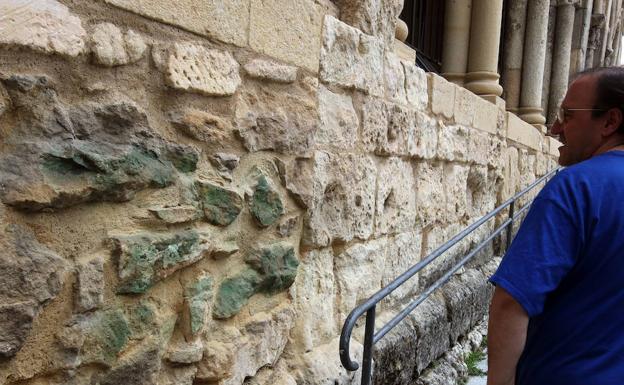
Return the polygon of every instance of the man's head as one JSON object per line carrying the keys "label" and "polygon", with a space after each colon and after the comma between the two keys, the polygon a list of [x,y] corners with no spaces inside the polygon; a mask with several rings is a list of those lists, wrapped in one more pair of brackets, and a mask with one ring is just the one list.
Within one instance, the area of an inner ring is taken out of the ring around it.
{"label": "man's head", "polygon": [[560,154],[559,163],[565,166],[577,163],[604,152],[620,144],[624,144],[624,68],[616,67],[605,67],[585,71],[578,74],[570,85],[561,106],[563,113],[563,122],[556,121],[551,129],[551,133],[559,136],[563,146],[559,148]]}

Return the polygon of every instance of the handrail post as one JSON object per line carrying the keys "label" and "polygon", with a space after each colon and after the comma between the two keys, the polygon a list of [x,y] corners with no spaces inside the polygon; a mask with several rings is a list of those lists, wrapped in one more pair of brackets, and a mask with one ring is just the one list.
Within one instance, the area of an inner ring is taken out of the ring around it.
{"label": "handrail post", "polygon": [[507,234],[505,251],[506,253],[509,249],[511,243],[513,230],[513,220],[515,212],[515,200],[510,203],[509,210],[509,217],[510,221],[507,228]]}
{"label": "handrail post", "polygon": [[373,306],[367,311],[366,316],[365,332],[364,341],[363,358],[362,367],[362,372],[361,385],[370,385],[372,378],[372,356],[375,318],[376,306]]}

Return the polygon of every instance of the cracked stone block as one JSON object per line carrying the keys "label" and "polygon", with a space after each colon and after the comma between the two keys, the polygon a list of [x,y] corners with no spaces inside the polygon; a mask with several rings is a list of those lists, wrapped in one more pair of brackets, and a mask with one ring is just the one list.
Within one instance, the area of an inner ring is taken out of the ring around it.
{"label": "cracked stone block", "polygon": [[56,0],[39,0],[35,1],[25,0],[4,0],[0,5],[0,45],[27,47],[31,49],[49,54],[58,54],[71,57],[75,57],[85,52],[86,32],[83,28],[80,18],[71,13],[66,6]]}
{"label": "cracked stone block", "polygon": [[241,83],[239,72],[239,64],[229,52],[208,48],[198,45],[187,43],[175,43],[169,55],[166,72],[166,81],[171,87],[186,91],[195,92],[207,95],[222,96],[233,95]]}
{"label": "cracked stone block", "polygon": [[245,65],[244,69],[247,74],[252,77],[264,80],[272,81],[280,83],[292,83],[296,80],[297,74],[297,67],[281,64],[271,61],[259,59],[254,59]]}
{"label": "cracked stone block", "polygon": [[359,90],[377,96],[383,96],[383,77],[379,75],[383,73],[383,64],[384,58],[382,41],[374,37],[364,34],[360,31],[338,20],[328,14],[324,20],[324,25],[320,59],[320,77],[322,81],[342,87]]}

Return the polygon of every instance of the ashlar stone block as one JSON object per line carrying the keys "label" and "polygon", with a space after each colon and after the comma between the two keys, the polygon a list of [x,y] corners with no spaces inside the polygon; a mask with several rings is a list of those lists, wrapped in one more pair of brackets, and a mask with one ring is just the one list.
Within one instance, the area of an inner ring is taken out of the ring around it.
{"label": "ashlar stone block", "polygon": [[[388,240],[384,268],[382,278],[382,287],[387,285],[414,265],[421,260],[422,235],[420,230],[401,233]],[[411,300],[419,288],[418,273],[396,290],[383,302],[388,301],[384,306],[394,306]]]}
{"label": "ashlar stone block", "polygon": [[403,161],[398,158],[389,158],[381,161],[377,181],[377,191],[375,225],[375,234],[378,235],[396,233],[406,231],[414,227],[416,216],[415,184],[413,170],[410,163]]}
{"label": "ashlar stone block", "polygon": [[490,102],[479,97],[480,98],[475,99],[474,127],[482,131],[488,132],[493,134],[497,134],[498,122],[498,117],[501,112],[498,106]]}
{"label": "ashlar stone block", "polygon": [[455,123],[464,126],[473,126],[473,123],[477,106],[477,98],[480,98],[470,91],[462,87],[456,87],[455,103],[454,108],[454,115]]}
{"label": "ashlar stone block", "polygon": [[465,161],[467,156],[469,137],[469,130],[465,127],[457,125],[451,126],[446,126],[442,125],[439,131],[438,144],[438,157],[441,159],[453,162],[454,161]]}
{"label": "ashlar stone block", "polygon": [[449,222],[457,222],[461,220],[466,213],[467,207],[467,181],[469,168],[466,166],[458,164],[446,164],[444,167],[444,183],[446,195],[446,208],[444,218]]}
{"label": "ashlar stone block", "polygon": [[249,44],[252,49],[286,62],[300,66],[317,73],[319,64],[319,51],[323,18],[323,8],[310,0],[251,0],[250,11]]}
{"label": "ashlar stone block", "polygon": [[342,87],[356,89],[377,96],[383,96],[383,77],[379,75],[383,73],[383,45],[380,40],[364,34],[359,30],[339,21],[332,16],[326,15],[324,21],[323,36],[320,57],[320,77],[322,81]]}
{"label": "ashlar stone block", "polygon": [[467,140],[468,144],[466,154],[466,159],[467,161],[481,165],[487,165],[491,143],[491,136],[493,135],[478,130],[470,129],[468,132],[468,136]]}
{"label": "ashlar stone block", "polygon": [[319,113],[320,123],[319,128],[315,136],[315,141],[317,145],[326,146],[331,146],[346,151],[354,148],[357,136],[357,132],[359,125],[359,120],[354,108],[352,100],[350,96],[332,92],[325,87],[321,85],[318,92]]}
{"label": "ashlar stone block", "polygon": [[429,90],[431,105],[431,109],[433,114],[442,116],[447,119],[452,119],[455,105],[455,94],[458,87],[437,74],[432,73],[428,73]]}
{"label": "ashlar stone block", "polygon": [[241,82],[239,71],[239,65],[229,52],[206,48],[202,46],[188,43],[175,43],[168,59],[166,73],[166,81],[173,88],[210,95],[225,96],[234,94]]}
{"label": "ashlar stone block", "polygon": [[409,106],[421,111],[426,110],[429,102],[428,87],[428,79],[425,71],[416,66],[414,63],[402,61],[402,64],[404,68],[405,78],[406,97]]}
{"label": "ashlar stone block", "polygon": [[387,0],[383,1],[373,0],[348,0],[338,2],[341,20],[359,29],[365,33],[378,37],[387,47],[391,49],[395,37],[396,21],[400,13],[403,6],[403,2],[399,0]]}
{"label": "ashlar stone block", "polygon": [[271,61],[259,59],[255,59],[244,65],[245,72],[249,75],[255,78],[272,81],[280,83],[291,83],[295,81],[297,76],[297,67],[281,64]]}
{"label": "ashlar stone block", "polygon": [[36,1],[20,0],[5,0],[0,3],[0,45],[17,46],[25,47],[49,54],[58,54],[71,57],[75,57],[85,52],[86,33],[79,18],[71,13],[66,6],[56,0],[40,0]]}
{"label": "ashlar stone block", "polygon": [[108,3],[137,14],[179,27],[192,32],[242,47],[247,45],[247,34],[249,23],[249,8],[250,0],[230,0],[226,1],[216,0],[203,0],[200,7],[196,0],[178,0],[174,2],[166,0],[102,0]]}
{"label": "ashlar stone block", "polygon": [[436,119],[421,111],[416,111],[415,114],[414,127],[411,140],[408,143],[408,154],[423,159],[431,159],[435,157],[437,153],[439,124]]}
{"label": "ashlar stone block", "polygon": [[527,147],[537,151],[541,151],[542,135],[538,129],[522,120],[513,113],[507,112],[507,138]]}
{"label": "ashlar stone block", "polygon": [[407,155],[410,148],[414,149],[414,115],[413,111],[403,106],[392,103],[387,103],[376,98],[371,97],[366,100],[362,108],[362,138],[365,149],[379,155]]}
{"label": "ashlar stone block", "polygon": [[420,161],[415,163],[415,175],[416,187],[415,185],[416,196],[417,218],[419,223],[423,226],[437,222],[443,218],[445,207],[445,197],[444,193],[445,189],[444,180],[444,167],[442,163],[438,161]]}
{"label": "ashlar stone block", "polygon": [[384,72],[385,88],[386,98],[387,98],[394,102],[402,104],[406,104],[407,100],[406,98],[405,73],[402,63],[398,56],[392,52],[387,51],[385,55]]}

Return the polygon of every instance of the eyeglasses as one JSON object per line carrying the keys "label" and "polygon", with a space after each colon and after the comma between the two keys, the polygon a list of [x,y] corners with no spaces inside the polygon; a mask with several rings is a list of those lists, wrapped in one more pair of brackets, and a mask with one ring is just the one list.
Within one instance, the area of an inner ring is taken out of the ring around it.
{"label": "eyeglasses", "polygon": [[560,106],[557,111],[556,117],[556,121],[560,124],[563,124],[565,119],[566,115],[568,115],[570,111],[599,111],[603,112],[608,110],[607,109],[587,108],[565,108]]}

